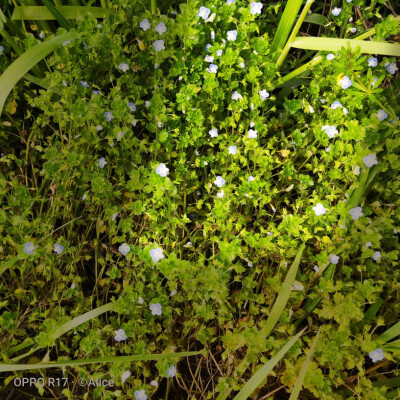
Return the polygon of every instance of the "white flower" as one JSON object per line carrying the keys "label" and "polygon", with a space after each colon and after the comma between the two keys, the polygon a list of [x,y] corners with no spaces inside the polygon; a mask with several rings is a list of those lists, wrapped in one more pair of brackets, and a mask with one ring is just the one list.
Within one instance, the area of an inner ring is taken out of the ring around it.
{"label": "white flower", "polygon": [[235,155],[237,152],[237,146],[233,145],[231,146],[229,146],[228,149],[228,154],[230,154]]}
{"label": "white flower", "polygon": [[118,67],[118,68],[124,72],[125,72],[129,69],[129,65],[126,63],[120,63]]}
{"label": "white flower", "polygon": [[250,6],[250,12],[252,15],[261,14],[261,12],[263,5],[261,2],[252,2]]}
{"label": "white flower", "polygon": [[315,265],[313,269],[314,269],[314,271],[318,273],[319,272],[319,268],[318,265]]}
{"label": "white flower", "polygon": [[380,109],[376,115],[379,120],[380,121],[384,121],[388,116],[388,115],[385,111],[381,109],[381,111]]}
{"label": "white flower", "polygon": [[343,114],[346,115],[348,114],[348,109],[345,107],[343,107]]}
{"label": "white flower", "polygon": [[215,32],[213,31],[212,30],[210,36],[213,41],[215,38]]}
{"label": "white flower", "polygon": [[213,13],[210,17],[205,20],[205,22],[213,22],[216,16],[216,13]]}
{"label": "white flower", "polygon": [[128,370],[124,372],[123,373],[121,377],[121,380],[123,384],[127,379],[128,379],[131,374],[132,373]]}
{"label": "white flower", "polygon": [[70,289],[75,289],[76,286],[75,283],[72,283],[70,287]]}
{"label": "white flower", "polygon": [[382,361],[384,358],[383,350],[380,348],[379,348],[375,350],[370,352],[369,355],[369,356],[374,363],[378,361]]}
{"label": "white flower", "polygon": [[396,63],[392,63],[386,67],[387,71],[393,75],[398,71],[398,67],[397,67]]}
{"label": "white flower", "polygon": [[235,91],[232,96],[231,98],[234,100],[238,100],[243,98],[241,94],[236,91]]}
{"label": "white flower", "polygon": [[120,141],[125,134],[125,132],[123,131],[119,131],[121,132],[118,132],[117,136],[117,140]]}
{"label": "white flower", "polygon": [[338,264],[339,260],[340,257],[334,254],[330,256],[329,259],[330,263],[334,264]]}
{"label": "white flower", "polygon": [[374,165],[378,164],[378,162],[376,158],[376,155],[372,153],[370,153],[370,154],[364,157],[363,156],[363,161],[366,167],[372,167]]}
{"label": "white flower", "polygon": [[216,128],[212,128],[214,129],[209,130],[209,135],[212,137],[216,137],[214,138],[218,137],[218,132]]}
{"label": "white flower", "polygon": [[173,365],[169,367],[166,372],[168,377],[170,377],[171,378],[175,376],[177,371],[175,365],[174,367]]}
{"label": "white flower", "polygon": [[379,251],[375,251],[372,257],[374,261],[378,261],[381,257],[381,253]]}
{"label": "white flower", "polygon": [[157,388],[158,386],[158,382],[156,380],[152,380],[150,383],[150,385]]}
{"label": "white flower", "polygon": [[32,255],[35,248],[35,247],[31,241],[26,243],[23,250],[25,254]]}
{"label": "white flower", "polygon": [[251,262],[249,262],[248,261],[247,266],[251,268],[252,266],[253,268],[253,263]]}
{"label": "white flower", "polygon": [[167,31],[167,28],[164,22],[160,22],[155,28],[155,31],[161,35]]}
{"label": "white flower", "polygon": [[250,126],[252,129],[255,125],[255,122],[253,121],[250,122]]}
{"label": "white flower", "polygon": [[304,287],[302,283],[297,281],[294,281],[292,286],[292,290],[299,291],[305,290],[304,289]]}
{"label": "white flower", "polygon": [[169,170],[164,163],[160,163],[156,169],[156,173],[160,176],[162,177],[166,177],[168,174]]}
{"label": "white flower", "polygon": [[162,249],[158,247],[155,248],[150,250],[150,255],[154,263],[156,263],[160,261],[160,260],[165,258],[164,254]]}
{"label": "white flower", "polygon": [[239,62],[239,66],[242,68],[245,68],[245,64],[246,63],[242,62],[240,64]]}
{"label": "white flower", "polygon": [[337,7],[336,7],[331,11],[334,16],[337,16],[341,13],[342,9]]}
{"label": "white flower", "polygon": [[217,73],[218,67],[216,64],[210,64],[208,68],[207,69],[208,72],[211,73]]}
{"label": "white flower", "polygon": [[324,215],[326,212],[327,211],[325,207],[321,203],[317,203],[316,206],[312,207],[313,211],[314,210],[316,216]]}
{"label": "white flower", "polygon": [[60,253],[61,255],[64,249],[64,246],[63,246],[59,244],[54,244],[53,247],[54,252],[60,255]]}
{"label": "white flower", "polygon": [[160,50],[165,50],[164,42],[165,41],[160,39],[160,40],[155,41],[153,44],[154,47],[157,52],[162,51]]}
{"label": "white flower", "polygon": [[343,76],[338,82],[342,89],[346,89],[352,86],[352,82],[348,76]]}
{"label": "white flower", "polygon": [[217,176],[215,180],[214,179],[214,184],[218,187],[220,188],[224,185],[226,181],[220,176]]}
{"label": "white flower", "polygon": [[142,30],[144,31],[148,30],[151,26],[148,20],[147,19],[143,19],[140,23],[139,25]]}
{"label": "white flower", "polygon": [[99,168],[104,168],[104,167],[107,163],[107,162],[104,157],[102,157],[98,160],[98,164]]}
{"label": "white flower", "polygon": [[151,103],[148,99],[146,102],[145,100],[145,106],[146,108],[150,107]]}
{"label": "white flower", "polygon": [[378,62],[377,58],[373,57],[370,57],[368,60],[368,66],[371,67],[376,67],[378,63]]}
{"label": "white flower", "polygon": [[135,400],[147,400],[148,397],[147,396],[144,389],[140,390],[138,390],[134,392]]}
{"label": "white flower", "polygon": [[329,60],[330,61],[334,59],[335,57],[335,55],[331,53],[330,53],[326,56],[327,60]]}
{"label": "white flower", "polygon": [[358,206],[359,207],[352,208],[349,212],[352,217],[353,220],[358,220],[361,216],[362,218],[363,214],[362,207]]}
{"label": "white flower", "polygon": [[162,314],[162,307],[160,303],[153,303],[151,304],[150,304],[149,308],[151,311],[153,316],[154,315],[161,316]]}
{"label": "white flower", "polygon": [[255,178],[253,176],[249,176],[248,179],[248,183],[253,182],[251,181],[255,181]]}
{"label": "white flower", "polygon": [[170,296],[172,297],[176,295],[177,293],[176,289],[174,289],[170,292]]}
{"label": "white flower", "polygon": [[129,110],[133,112],[136,111],[136,107],[134,103],[133,102],[129,102],[128,105]]}
{"label": "white flower", "polygon": [[342,103],[341,105],[340,101],[336,100],[337,101],[334,101],[330,107],[332,109],[340,108],[342,107]]}
{"label": "white flower", "polygon": [[324,131],[329,138],[334,138],[338,133],[338,132],[335,126],[324,125],[321,129]]}
{"label": "white flower", "polygon": [[112,216],[112,221],[113,221],[118,217],[119,213],[114,213]]}
{"label": "white flower", "polygon": [[212,45],[211,44],[207,44],[206,47],[206,51],[209,52],[209,50]]}
{"label": "white flower", "polygon": [[106,119],[108,122],[112,120],[113,118],[113,116],[111,112],[105,112],[104,115]]}
{"label": "white flower", "polygon": [[141,297],[138,298],[138,303],[141,304],[145,303],[144,302],[144,299]]}
{"label": "white flower", "polygon": [[357,176],[360,174],[360,166],[356,165],[353,169],[353,174]]}
{"label": "white flower", "polygon": [[197,15],[199,17],[204,19],[205,20],[209,17],[210,11],[210,9],[203,6],[201,6]]}
{"label": "white flower", "polygon": [[115,333],[114,340],[119,341],[117,342],[122,341],[123,341],[127,339],[127,337],[123,329],[118,329],[120,330],[116,330]]}
{"label": "white flower", "polygon": [[258,92],[261,99],[262,100],[268,99],[267,98],[271,95],[267,92],[268,91],[264,89],[262,90],[261,90]]}
{"label": "white flower", "polygon": [[137,120],[133,119],[135,120],[132,120],[131,124],[134,126],[136,126],[137,122]]}
{"label": "white flower", "polygon": [[226,3],[226,4],[230,5],[235,3],[236,0],[227,0]]}
{"label": "white flower", "polygon": [[370,241],[366,243],[365,246],[366,247],[371,247],[372,245],[372,241],[371,243]]}
{"label": "white flower", "polygon": [[352,27],[349,29],[351,33],[356,33],[357,32],[357,28],[353,27]]}
{"label": "white flower", "polygon": [[81,86],[87,88],[90,86],[87,81],[80,81]]}
{"label": "white flower", "polygon": [[124,243],[120,245],[118,249],[121,254],[125,256],[130,252],[130,246],[125,243]]}
{"label": "white flower", "polygon": [[223,53],[223,51],[224,50],[221,49],[217,50],[216,55],[219,57],[221,57]]}
{"label": "white flower", "polygon": [[251,139],[256,138],[257,138],[257,132],[259,131],[251,129],[248,131],[247,138]]}
{"label": "white flower", "polygon": [[86,201],[87,196],[85,193],[82,197],[83,202],[85,199]]}
{"label": "white flower", "polygon": [[227,32],[227,40],[232,41],[236,41],[237,35],[237,30],[231,30]]}
{"label": "white flower", "polygon": [[217,197],[219,198],[223,198],[224,196],[224,190],[222,189],[221,191],[217,193]]}
{"label": "white flower", "polygon": [[214,56],[210,55],[208,55],[205,57],[205,61],[209,63],[212,63],[214,60]]}

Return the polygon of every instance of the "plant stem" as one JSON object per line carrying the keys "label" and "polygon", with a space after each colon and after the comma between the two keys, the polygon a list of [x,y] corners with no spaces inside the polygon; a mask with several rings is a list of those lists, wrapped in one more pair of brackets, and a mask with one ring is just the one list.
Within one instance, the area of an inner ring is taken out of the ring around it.
{"label": "plant stem", "polygon": [[151,0],[151,12],[154,16],[156,14],[156,10],[157,8],[156,4],[156,0]]}

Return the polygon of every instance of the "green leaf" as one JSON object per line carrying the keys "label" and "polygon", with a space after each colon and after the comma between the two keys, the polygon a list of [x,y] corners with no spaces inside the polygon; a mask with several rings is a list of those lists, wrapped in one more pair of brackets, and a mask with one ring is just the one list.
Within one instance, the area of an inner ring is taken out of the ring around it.
{"label": "green leaf", "polygon": [[319,330],[313,341],[313,342],[305,359],[292,391],[289,400],[297,400],[301,390],[307,370],[309,367],[313,354],[315,351],[317,342],[320,334],[320,330]]}
{"label": "green leaf", "polygon": [[73,40],[79,37],[78,32],[71,32],[69,33],[65,33],[50,40],[39,44],[28,50],[12,63],[0,77],[0,114],[1,116],[6,99],[13,88],[22,77],[40,61],[53,51],[64,42],[68,40]]}
{"label": "green leaf", "polygon": [[263,382],[268,375],[274,368],[284,356],[300,337],[304,332],[306,328],[305,328],[291,339],[279,350],[277,354],[261,367],[244,386],[240,391],[234,398],[233,400],[246,400]]}
{"label": "green leaf", "polygon": [[400,321],[387,330],[377,338],[377,342],[378,341],[382,343],[385,343],[400,335]]}
{"label": "green leaf", "polygon": [[52,0],[42,0],[43,3],[46,7],[51,13],[58,22],[60,26],[66,29],[70,29],[71,27],[67,20],[65,18],[60,12],[54,5],[51,1]]}
{"label": "green leaf", "polygon": [[368,309],[365,313],[364,318],[364,320],[368,321],[372,321],[378,311],[382,305],[383,305],[384,301],[383,299],[379,297]]}
{"label": "green leaf", "polygon": [[143,361],[156,360],[156,361],[165,359],[187,357],[202,354],[201,350],[196,352],[169,353],[161,354],[135,355],[125,356],[108,357],[89,359],[67,360],[62,360],[54,362],[39,364],[0,364],[0,372],[4,372],[28,370],[38,370],[52,368],[63,368],[69,366],[79,366],[83,365],[105,363]]}
{"label": "green leaf", "polygon": [[314,13],[307,15],[304,20],[304,22],[312,23],[315,24],[319,25],[324,26],[328,25],[330,22],[326,17],[320,14]]}
{"label": "green leaf", "polygon": [[353,50],[359,47],[361,52],[361,53],[394,56],[400,56],[400,45],[382,42],[367,41],[356,39],[319,38],[318,37],[297,37],[291,42],[291,47],[302,49],[325,51],[331,51],[335,52],[340,50],[343,47],[347,48],[348,46]]}
{"label": "green leaf", "polygon": [[8,269],[12,266],[19,260],[19,256],[14,256],[14,257],[10,259],[4,263],[0,266],[0,276]]}
{"label": "green leaf", "polygon": [[[104,18],[108,15],[114,10],[101,7],[73,6],[59,6],[54,8],[66,19],[76,19],[81,16],[87,13],[91,13],[95,18]],[[56,20],[55,16],[44,6],[20,6],[16,7],[12,16],[12,20]]]}

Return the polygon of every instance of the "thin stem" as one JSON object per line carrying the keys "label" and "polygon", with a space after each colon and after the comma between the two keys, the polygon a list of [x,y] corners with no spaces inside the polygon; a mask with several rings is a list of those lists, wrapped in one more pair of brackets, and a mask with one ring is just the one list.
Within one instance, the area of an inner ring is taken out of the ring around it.
{"label": "thin stem", "polygon": [[151,0],[151,12],[154,16],[156,14],[156,10],[157,8],[156,4],[156,0]]}

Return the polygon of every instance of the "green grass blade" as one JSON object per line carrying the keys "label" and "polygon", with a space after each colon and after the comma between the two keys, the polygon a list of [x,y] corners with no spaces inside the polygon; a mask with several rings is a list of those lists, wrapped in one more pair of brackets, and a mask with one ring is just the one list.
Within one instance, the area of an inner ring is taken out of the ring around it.
{"label": "green grass blade", "polygon": [[384,301],[383,299],[379,297],[368,309],[365,313],[364,318],[365,321],[372,321],[372,319],[373,319],[380,308],[384,303]]}
{"label": "green grass blade", "polygon": [[315,351],[318,340],[320,334],[320,330],[319,330],[313,341],[313,342],[305,359],[292,391],[289,400],[297,400],[303,385],[304,380],[307,371],[311,362],[312,357]]}
{"label": "green grass blade", "polygon": [[305,328],[291,339],[280,349],[278,353],[274,356],[257,371],[244,386],[240,391],[234,398],[233,400],[247,400],[250,395],[260,386],[268,375],[274,368],[284,356],[300,337],[304,332],[306,328]]}
{"label": "green grass blade", "polygon": [[400,340],[395,340],[397,341],[390,342],[384,345],[382,345],[382,347],[384,350],[393,352],[398,353],[400,352]]}
{"label": "green grass blade", "polygon": [[277,54],[273,60],[273,62],[277,60],[280,54],[286,43],[303,1],[301,0],[289,0],[285,8],[274,37],[271,47],[271,52],[277,52]]}
{"label": "green grass blade", "polygon": [[394,377],[396,378],[383,379],[373,383],[372,384],[373,387],[384,387],[382,386],[389,387],[400,387],[400,377]]}
{"label": "green grass blade", "polygon": [[309,23],[316,24],[321,26],[325,26],[329,24],[330,21],[324,16],[320,14],[315,13],[311,13],[313,14],[310,14],[305,17],[304,22]]}
{"label": "green grass blade", "polygon": [[[60,6],[54,8],[66,19],[76,19],[81,16],[87,13],[91,13],[95,18],[104,18],[108,15],[113,12],[113,10],[101,7],[75,6]],[[19,6],[16,7],[12,16],[12,20],[54,20],[56,19],[52,13],[44,6]]]}
{"label": "green grass blade", "polygon": [[387,330],[377,338],[377,342],[378,341],[381,343],[385,343],[400,335],[400,321]]}
{"label": "green grass blade", "polygon": [[19,256],[14,256],[14,257],[10,259],[4,263],[0,266],[0,276],[8,269],[12,266],[19,260]]}
{"label": "green grass blade", "polygon": [[6,364],[4,363],[0,364],[0,372],[6,372],[28,370],[38,370],[52,368],[59,368],[79,366],[91,364],[123,362],[145,361],[156,360],[156,361],[165,359],[187,357],[202,354],[201,350],[196,352],[169,353],[161,354],[135,355],[126,356],[106,357],[90,359],[66,360],[61,360],[56,362],[52,362],[40,364]]}
{"label": "green grass blade", "polygon": [[359,46],[361,53],[394,56],[400,56],[400,45],[396,44],[381,42],[367,41],[356,39],[319,38],[318,37],[297,37],[291,42],[291,47],[302,49],[324,51],[330,51],[334,52],[338,51],[343,47],[349,47],[354,50]]}
{"label": "green grass blade", "polygon": [[54,5],[51,1],[52,0],[42,0],[43,3],[50,12],[58,22],[60,26],[68,30],[69,28],[70,30],[71,26],[62,14]]}
{"label": "green grass blade", "polygon": [[263,336],[268,337],[278,321],[284,310],[290,297],[292,291],[291,289],[296,276],[301,259],[305,247],[305,243],[299,247],[296,257],[289,270],[284,281],[271,311],[269,315],[265,325],[262,330]]}
{"label": "green grass blade", "polygon": [[80,35],[76,32],[69,32],[56,37],[48,41],[41,43],[30,49],[23,54],[9,66],[6,70],[0,77],[0,116],[1,114],[6,100],[12,89],[22,77],[40,61],[53,51],[64,42],[68,40],[74,40]]}

